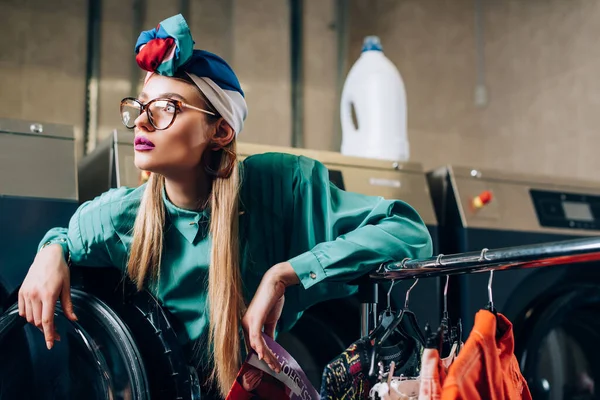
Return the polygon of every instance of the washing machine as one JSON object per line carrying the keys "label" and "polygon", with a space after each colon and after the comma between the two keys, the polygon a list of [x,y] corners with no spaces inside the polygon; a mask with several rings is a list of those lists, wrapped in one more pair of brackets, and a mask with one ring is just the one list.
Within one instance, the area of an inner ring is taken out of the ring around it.
{"label": "washing machine", "polygon": [[[600,235],[600,183],[572,179],[514,174],[471,168],[447,166],[428,173],[428,179],[439,223],[440,235],[439,249],[441,253],[450,254],[493,248],[545,243],[562,240]],[[568,400],[593,399],[600,397],[600,365],[597,348],[600,338],[600,263],[558,266],[548,268],[505,271],[494,273],[492,283],[492,297],[496,309],[507,316],[514,324],[515,352],[534,399]],[[473,324],[475,313],[487,306],[489,273],[477,273],[452,277],[449,284],[449,301],[451,319],[462,318],[467,336]]]}
{"label": "washing machine", "polygon": [[39,242],[49,229],[56,226],[65,226],[76,209],[78,204],[77,180],[74,147],[73,128],[69,126],[8,119],[0,119],[0,314],[6,306],[7,297],[20,286],[35,256]]}
{"label": "washing machine", "polygon": [[61,340],[51,351],[47,350],[42,333],[19,316],[16,302],[19,288],[36,254],[38,243],[51,227],[66,226],[78,206],[78,196],[73,127],[27,121],[0,119],[0,380],[0,399],[198,399],[200,384],[195,369],[188,366],[184,350],[179,344],[176,333],[182,329],[148,292],[137,293],[115,268],[73,268],[71,272],[72,296],[75,311],[79,318],[77,322],[66,321],[59,304],[55,314],[56,324]]}
{"label": "washing machine", "polygon": [[188,359],[176,335],[178,328],[175,319],[166,312],[148,291],[137,292],[134,286],[123,278],[122,274],[115,268],[95,268],[75,267],[71,271],[72,287],[71,294],[75,313],[79,319],[75,322],[66,320],[59,302],[55,314],[55,325],[61,339],[51,350],[47,350],[42,333],[19,316],[16,303],[8,308],[0,318],[0,398],[5,399],[145,399],[200,399],[201,384],[196,369],[188,364]]}
{"label": "washing machine", "polygon": [[[417,163],[397,163],[379,160],[343,156],[339,153],[238,142],[238,156],[241,161],[250,155],[268,152],[280,152],[306,156],[320,161],[328,168],[330,179],[335,185],[344,190],[392,199],[401,199],[415,207],[427,225],[434,240],[434,247],[437,243],[437,223],[425,174],[421,165]],[[361,336],[361,299],[357,296],[329,301],[310,308],[290,331],[280,334],[277,340],[300,364],[307,376],[316,387],[320,387],[322,373],[325,365]],[[94,152],[88,155],[79,165],[80,197],[82,201],[93,198],[109,189],[122,186],[135,187],[143,181],[142,173],[134,167],[133,132],[116,130],[99,144]],[[410,308],[414,311],[423,327],[427,323],[437,323],[441,317],[441,289],[437,278],[421,281],[411,293]],[[404,304],[404,290],[408,288],[408,281],[394,286],[393,307],[402,308]],[[378,303],[385,305],[387,286],[383,285],[378,292]]]}

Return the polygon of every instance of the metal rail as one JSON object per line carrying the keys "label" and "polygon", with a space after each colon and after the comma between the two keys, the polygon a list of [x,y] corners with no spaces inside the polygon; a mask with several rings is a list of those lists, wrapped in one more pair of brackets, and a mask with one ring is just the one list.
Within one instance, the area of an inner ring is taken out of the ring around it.
{"label": "metal rail", "polygon": [[480,251],[448,255],[440,255],[426,259],[414,260],[406,259],[400,262],[395,262],[384,264],[376,271],[371,274],[371,278],[398,280],[414,278],[431,277],[490,271],[497,271],[513,269],[538,268],[559,265],[582,263],[600,260],[600,237],[589,238],[552,242],[541,244],[503,248],[494,250],[484,249]]}

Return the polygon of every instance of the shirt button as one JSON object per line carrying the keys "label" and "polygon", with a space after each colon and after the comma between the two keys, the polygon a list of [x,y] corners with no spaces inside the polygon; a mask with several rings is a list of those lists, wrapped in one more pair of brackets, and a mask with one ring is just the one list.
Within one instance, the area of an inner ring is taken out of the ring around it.
{"label": "shirt button", "polygon": [[310,272],[310,276],[312,279],[316,279],[317,276],[316,273],[312,272]]}

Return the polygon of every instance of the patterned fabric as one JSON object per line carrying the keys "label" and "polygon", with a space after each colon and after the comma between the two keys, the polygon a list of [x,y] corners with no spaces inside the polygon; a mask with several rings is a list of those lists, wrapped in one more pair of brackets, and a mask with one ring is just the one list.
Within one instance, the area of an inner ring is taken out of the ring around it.
{"label": "patterned fabric", "polygon": [[156,73],[167,76],[174,76],[179,67],[183,65],[192,57],[194,42],[187,23],[180,13],[163,21],[154,29],[142,32],[137,41],[135,48],[137,54],[136,60],[141,68],[147,71]]}
{"label": "patterned fabric", "polygon": [[[344,352],[327,365],[322,376],[321,400],[336,400],[369,399],[369,394],[376,381],[376,377],[369,378],[368,373],[370,365],[370,355],[373,348],[367,339],[360,339],[354,343]],[[377,348],[377,356],[376,363],[382,362],[386,371],[393,360],[396,366],[394,375],[401,375],[409,377],[419,376],[421,365],[421,355],[423,348],[417,341],[411,338],[393,336],[386,342],[395,342]]]}
{"label": "patterned fabric", "polygon": [[163,21],[154,29],[142,32],[139,37],[135,46],[136,60],[141,69],[148,71],[146,82],[154,73],[170,77],[183,74],[187,74],[223,118],[233,129],[238,134],[243,128],[244,122],[247,116],[247,106],[241,86],[235,73],[225,60],[215,54],[202,50],[194,50],[194,41],[186,21],[180,13]]}
{"label": "patterned fabric", "polygon": [[368,357],[370,346],[367,342],[361,339],[353,344],[344,352],[327,365],[323,373],[321,390],[320,392],[321,400],[353,400],[368,399],[372,385],[368,378],[369,357]]}

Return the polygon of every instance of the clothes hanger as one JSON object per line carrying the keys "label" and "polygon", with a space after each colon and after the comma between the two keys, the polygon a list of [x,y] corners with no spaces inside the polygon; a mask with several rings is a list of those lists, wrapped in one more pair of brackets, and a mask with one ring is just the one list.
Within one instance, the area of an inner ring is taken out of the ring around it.
{"label": "clothes hanger", "polygon": [[440,356],[442,360],[453,360],[458,354],[462,345],[462,322],[459,317],[456,326],[452,326],[448,315],[447,302],[447,297],[449,282],[449,275],[447,275],[443,294],[444,304],[443,317],[440,326],[442,329],[441,336],[442,334],[442,341],[440,347]]}
{"label": "clothes hanger", "polygon": [[425,348],[430,349],[436,349],[440,350],[441,346],[442,336],[443,333],[442,326],[439,326],[436,332],[431,332],[431,328],[428,323],[425,327],[425,333],[426,339]]}
{"label": "clothes hanger", "polygon": [[[440,357],[443,358],[447,357],[451,352],[454,339],[452,336],[451,321],[449,317],[448,309],[447,304],[447,296],[449,284],[449,280],[450,276],[448,274],[446,277],[446,283],[445,283],[443,296],[444,302],[444,308],[441,323],[440,321],[441,334],[440,353]],[[439,261],[442,255],[438,256],[438,261]],[[441,262],[438,263],[441,265]]]}
{"label": "clothes hanger", "polygon": [[496,339],[499,339],[502,335],[502,330],[500,327],[499,321],[498,312],[494,305],[492,292],[493,270],[491,270],[487,288],[488,290],[488,303],[485,309],[493,313],[496,319]]}
{"label": "clothes hanger", "polygon": [[399,314],[383,336],[381,341],[385,341],[397,328],[406,336],[412,338],[417,341],[420,345],[425,346],[425,338],[422,331],[419,326],[416,316],[408,307],[410,294],[413,288],[415,287],[419,280],[415,278],[415,282],[407,291],[405,299],[405,304],[401,314]]}
{"label": "clothes hanger", "polygon": [[401,331],[418,341],[421,346],[424,346],[425,342],[425,337],[420,327],[416,316],[413,312],[409,310],[408,305],[410,291],[415,287],[418,282],[416,278],[415,282],[407,292],[405,302],[405,306],[403,310],[403,315],[399,325]]}
{"label": "clothes hanger", "polygon": [[[496,336],[497,340],[501,335],[501,330],[499,324],[498,312],[494,305],[493,299],[492,286],[494,270],[492,269],[490,272],[490,276],[488,282],[487,288],[488,294],[488,303],[484,309],[487,310],[494,314],[496,318]],[[484,256],[488,250],[487,248],[483,248],[481,254],[479,261],[484,261],[484,260],[488,261],[490,260]]]}
{"label": "clothes hanger", "polygon": [[[391,325],[387,327],[383,333],[379,337],[375,339],[370,358],[369,376],[375,377],[375,364],[378,359],[386,362],[395,361],[398,370],[409,374],[420,361],[420,353],[417,357],[415,352],[419,352],[418,344],[424,345],[424,338],[416,320],[416,316],[408,308],[408,303],[411,291],[418,282],[418,278],[407,292],[405,300],[405,307],[395,317]],[[387,299],[391,302],[389,295]],[[402,316],[407,316],[406,320]]]}
{"label": "clothes hanger", "polygon": [[462,349],[463,344],[462,340],[463,330],[462,322],[461,318],[459,318],[457,324],[457,333],[456,338],[457,346],[456,353],[457,357],[458,355]]}
{"label": "clothes hanger", "polygon": [[416,319],[415,315],[408,307],[409,300],[411,291],[418,282],[417,278],[414,283],[408,290],[406,295],[404,308],[384,334],[380,340],[379,346],[376,350],[380,359],[388,362],[392,360],[396,362],[396,369],[404,376],[412,376],[418,372],[421,359],[420,348],[424,345],[425,339]]}
{"label": "clothes hanger", "polygon": [[380,314],[378,319],[378,323],[374,330],[368,335],[368,340],[371,341],[381,337],[387,330],[396,318],[396,314],[391,308],[391,293],[395,283],[393,279],[391,285],[387,293],[387,306],[385,310]]}
{"label": "clothes hanger", "polygon": [[[494,269],[490,270],[490,276],[488,282],[487,288],[488,292],[488,303],[485,309],[491,312],[495,315],[497,316],[497,311],[494,306],[493,302],[492,289],[492,285],[493,277]],[[483,248],[482,250],[478,261],[481,262],[485,261],[489,261],[491,260],[486,257],[486,254],[488,250],[487,248]]]}
{"label": "clothes hanger", "polygon": [[[383,342],[382,337],[387,333],[389,328],[396,318],[396,313],[391,308],[391,294],[396,281],[393,279],[391,285],[387,293],[387,307],[379,316],[378,324],[373,331],[369,334],[368,339],[369,343],[373,342],[370,354],[369,370],[368,374],[371,378],[375,376],[375,371],[379,350]],[[400,313],[402,313],[401,309]]]}
{"label": "clothes hanger", "polygon": [[497,317],[497,311],[495,307],[494,306],[492,292],[492,287],[493,275],[494,271],[492,270],[491,269],[487,287],[488,291],[488,303],[485,309],[491,312]]}

